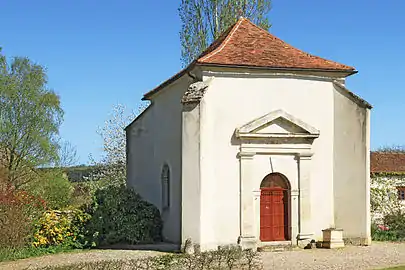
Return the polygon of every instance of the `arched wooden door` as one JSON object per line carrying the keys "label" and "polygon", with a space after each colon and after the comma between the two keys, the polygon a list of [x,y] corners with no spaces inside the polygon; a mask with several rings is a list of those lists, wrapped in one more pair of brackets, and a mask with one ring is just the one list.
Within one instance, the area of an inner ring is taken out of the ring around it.
{"label": "arched wooden door", "polygon": [[261,184],[260,207],[260,241],[281,241],[290,240],[290,232],[289,227],[290,220],[289,216],[290,192],[290,186],[288,180],[284,175],[277,173],[271,173],[264,178]]}

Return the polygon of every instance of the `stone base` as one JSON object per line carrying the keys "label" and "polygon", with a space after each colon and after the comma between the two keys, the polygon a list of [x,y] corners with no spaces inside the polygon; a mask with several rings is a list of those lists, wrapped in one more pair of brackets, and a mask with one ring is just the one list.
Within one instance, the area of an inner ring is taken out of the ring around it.
{"label": "stone base", "polygon": [[244,250],[250,249],[256,251],[257,249],[257,241],[255,237],[253,235],[252,237],[240,236],[238,240],[238,243],[240,247]]}
{"label": "stone base", "polygon": [[189,238],[180,246],[180,250],[182,253],[189,254],[199,253],[201,252],[200,248],[200,244],[196,243],[193,243],[191,238]]}
{"label": "stone base", "polygon": [[312,238],[313,240],[314,233],[299,233],[297,236],[297,246],[301,248],[306,248],[310,246],[311,244]]}
{"label": "stone base", "polygon": [[346,245],[361,246],[367,246],[371,245],[372,241],[371,242],[371,237],[367,238],[355,237],[351,237],[353,238],[344,238],[343,240]]}
{"label": "stone base", "polygon": [[343,235],[343,231],[342,229],[334,228],[330,228],[328,229],[322,230],[323,234],[323,238],[322,247],[325,248],[333,249],[334,248],[340,248],[344,247]]}
{"label": "stone base", "polygon": [[346,245],[344,245],[344,241],[343,240],[341,241],[323,241],[322,244],[322,248],[334,249],[335,248],[342,248]]}

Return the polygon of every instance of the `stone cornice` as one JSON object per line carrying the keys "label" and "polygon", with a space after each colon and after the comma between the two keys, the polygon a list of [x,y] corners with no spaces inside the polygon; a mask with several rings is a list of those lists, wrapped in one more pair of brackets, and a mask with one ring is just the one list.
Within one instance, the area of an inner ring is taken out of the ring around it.
{"label": "stone cornice", "polygon": [[203,97],[209,85],[210,80],[205,82],[203,81],[198,81],[191,84],[190,85],[187,90],[184,94],[181,100],[182,104],[193,103],[199,103],[200,101]]}

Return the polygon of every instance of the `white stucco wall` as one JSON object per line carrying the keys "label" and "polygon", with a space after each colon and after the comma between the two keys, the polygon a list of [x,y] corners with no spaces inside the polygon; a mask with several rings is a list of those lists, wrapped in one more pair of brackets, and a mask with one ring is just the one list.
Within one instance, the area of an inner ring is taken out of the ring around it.
{"label": "white stucco wall", "polygon": [[182,218],[181,216],[182,222],[181,243],[184,245],[187,239],[191,239],[195,243],[200,243],[201,229],[201,184],[200,177],[201,173],[200,166],[201,161],[200,154],[200,104],[194,103],[184,105],[183,110],[182,143],[183,141],[182,154]]}
{"label": "white stucco wall", "polygon": [[[169,211],[162,214],[164,221],[164,236],[170,241],[179,243],[190,237],[204,249],[216,249],[218,245],[235,244],[241,234],[240,221],[240,161],[237,156],[241,146],[234,134],[235,129],[272,111],[281,109],[319,130],[321,135],[314,140],[312,147],[313,156],[310,161],[310,203],[312,212],[310,226],[316,240],[322,240],[322,229],[336,226],[345,229],[345,237],[357,237],[368,233],[365,223],[369,218],[366,201],[369,187],[366,180],[352,183],[353,179],[367,179],[363,176],[369,173],[369,129],[363,129],[370,124],[367,111],[363,126],[359,125],[362,113],[358,106],[335,90],[331,79],[316,78],[302,74],[298,76],[253,72],[223,73],[217,72],[204,72],[203,80],[209,82],[209,87],[200,103],[193,109],[185,112],[180,100],[191,81],[190,77],[184,76],[153,97],[152,107],[127,129],[128,139],[128,184],[134,187],[146,199],[161,208],[161,168],[165,162],[170,166],[171,207]],[[252,194],[260,190],[260,182],[270,172],[279,172],[287,176],[293,189],[297,190],[299,181],[297,161],[293,155],[254,155],[251,168]],[[359,202],[350,210],[355,200],[353,196],[357,191],[360,195]],[[281,131],[276,127],[270,127],[262,132]],[[256,220],[256,238],[260,233],[259,221]],[[356,169],[341,172],[355,163]],[[348,148],[345,142],[346,139],[350,140]],[[352,224],[353,218],[360,221]],[[258,211],[257,201],[254,210]],[[188,181],[182,183],[182,177]]]}
{"label": "white stucco wall", "polygon": [[[268,76],[245,74],[236,74],[230,75],[205,73],[204,81],[214,77],[203,99],[204,105],[202,120],[201,165],[202,201],[202,245],[215,247],[216,244],[235,243],[240,233],[239,222],[239,162],[237,155],[239,148],[233,136],[235,129],[250,121],[277,109],[281,109],[320,130],[320,137],[316,139],[313,145],[314,156],[312,157],[311,186],[313,213],[317,213],[313,217],[313,230],[316,237],[321,238],[322,230],[334,224],[333,209],[333,119],[334,115],[333,104],[333,87],[331,82],[327,81],[280,76]],[[268,156],[264,157],[255,156],[252,177],[258,190],[261,181],[271,170]],[[272,158],[277,165],[273,169],[288,176],[292,182],[297,172],[292,157],[288,157],[286,163],[280,161],[282,156]]]}
{"label": "white stucco wall", "polygon": [[335,87],[333,96],[334,100],[334,173],[335,213],[335,223],[336,227],[343,228],[343,236],[346,238],[362,238],[365,242],[370,236],[370,207],[369,203],[370,199],[369,195],[370,187],[369,158],[370,154],[369,135],[369,118],[370,110],[360,106],[351,99],[346,92],[338,87]]}
{"label": "white stucco wall", "polygon": [[161,169],[166,162],[170,168],[170,210],[162,212],[162,218],[164,222],[163,234],[166,239],[177,244],[181,242],[181,164],[182,142],[182,109],[181,98],[186,90],[191,81],[189,76],[185,75],[162,90],[153,97],[151,107],[131,125],[127,129],[127,156],[127,180],[128,184],[136,189],[142,197],[156,205],[162,211],[161,194]]}

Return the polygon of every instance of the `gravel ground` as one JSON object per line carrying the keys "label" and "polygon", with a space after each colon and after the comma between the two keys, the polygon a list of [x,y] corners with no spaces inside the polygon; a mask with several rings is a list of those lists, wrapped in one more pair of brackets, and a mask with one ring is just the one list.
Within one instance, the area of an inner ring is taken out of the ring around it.
{"label": "gravel ground", "polygon": [[[264,269],[276,269],[281,270],[292,269],[296,270],[305,269],[342,269],[349,270],[354,269],[358,270],[363,269],[377,269],[390,266],[405,265],[405,243],[378,243],[378,242],[368,247],[360,247],[348,246],[343,249],[335,250],[322,249],[289,251],[281,252],[263,252],[262,255],[264,265]],[[121,260],[137,258],[145,256],[153,256],[163,254],[162,252],[141,250],[93,250],[93,251],[73,253],[63,253],[35,258],[31,258],[10,262],[0,263],[0,269],[15,270],[25,269],[30,266],[33,267],[55,264],[69,264],[75,262],[111,260]]]}
{"label": "gravel ground", "polygon": [[372,246],[364,247],[347,246],[343,249],[330,250],[326,249],[302,250],[287,252],[271,252],[263,253],[263,257],[264,269],[281,269],[285,270],[290,269],[298,270],[303,269],[342,269],[349,270],[354,269],[358,270],[363,269],[377,269],[392,266],[405,265],[405,243],[385,243],[373,242]]}
{"label": "gravel ground", "polygon": [[132,259],[147,256],[152,256],[161,254],[165,253],[155,251],[135,250],[94,250],[90,251],[67,253],[63,253],[52,255],[48,255],[40,257],[23,259],[11,262],[6,262],[0,263],[0,270],[21,270],[25,269],[29,267],[35,268],[39,266],[54,265],[58,264],[59,265],[76,263],[83,262],[97,261],[112,260],[121,260]]}

